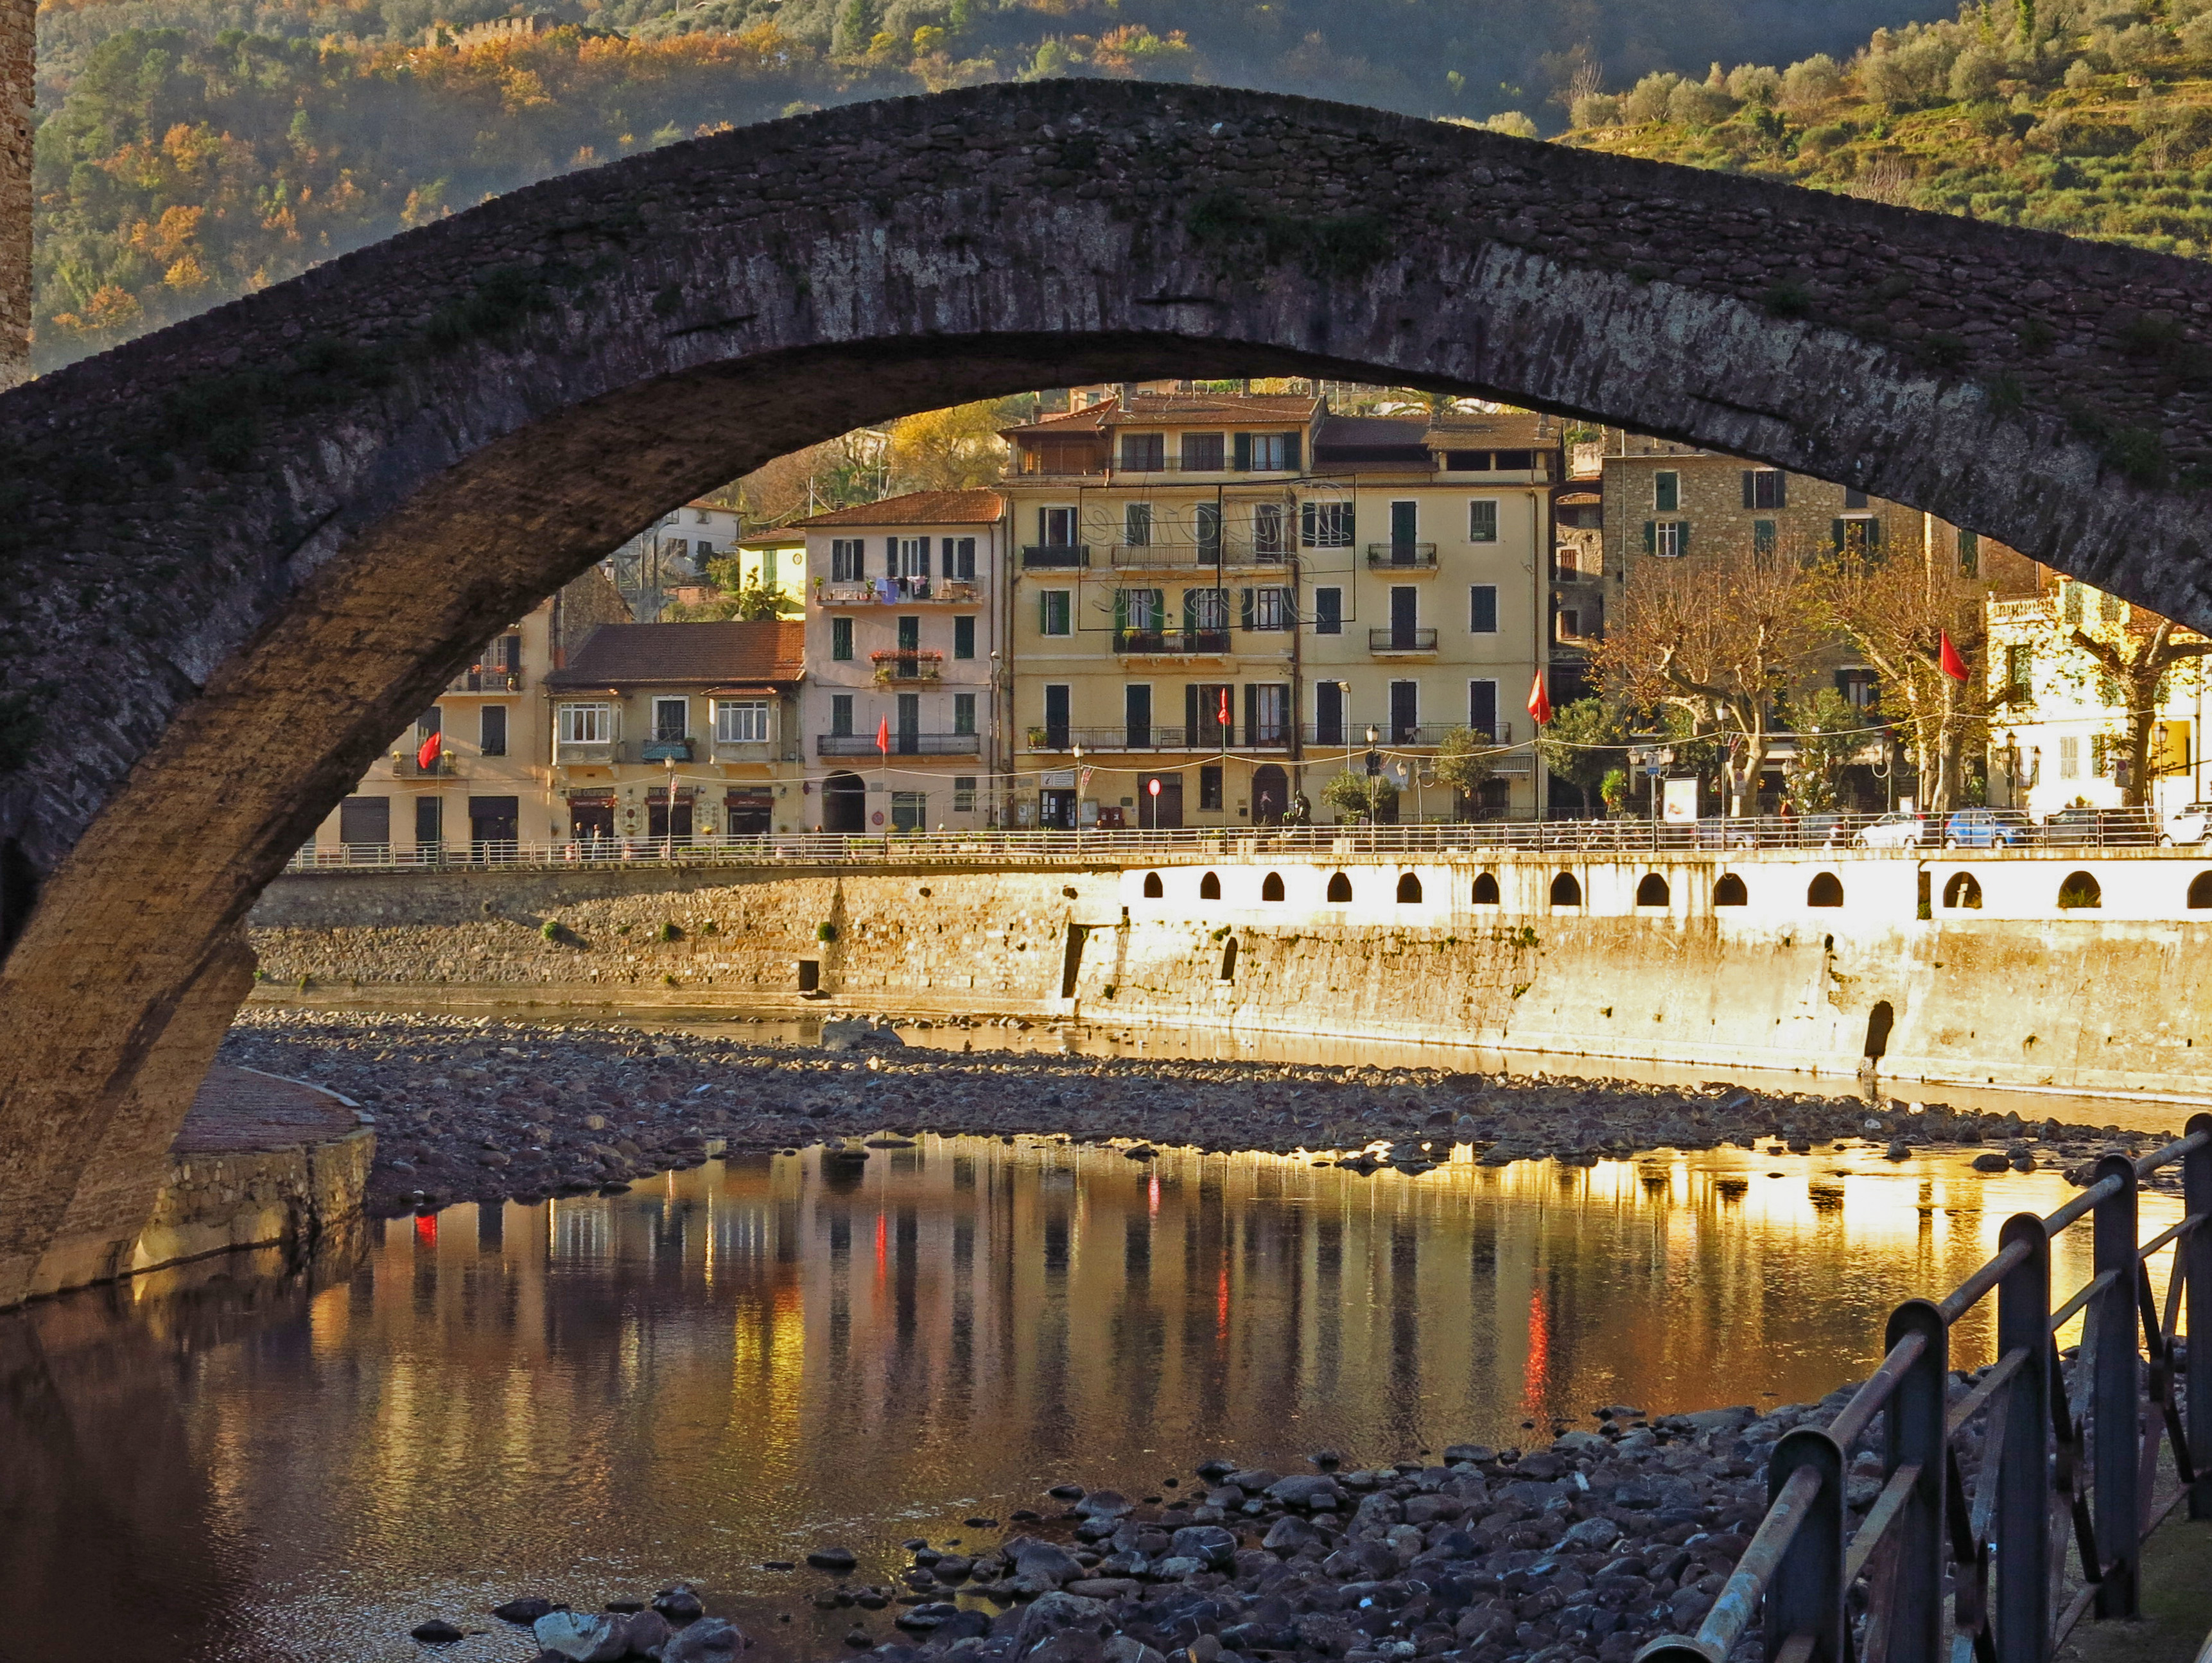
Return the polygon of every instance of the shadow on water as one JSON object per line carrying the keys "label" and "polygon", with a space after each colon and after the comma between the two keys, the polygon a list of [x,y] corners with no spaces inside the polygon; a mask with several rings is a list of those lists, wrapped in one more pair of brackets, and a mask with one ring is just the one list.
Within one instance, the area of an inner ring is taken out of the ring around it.
{"label": "shadow on water", "polygon": [[[1008,1515],[1069,1478],[1149,1496],[1222,1452],[1295,1472],[1322,1446],[1358,1466],[1467,1441],[1528,1444],[1608,1403],[1663,1410],[1814,1398],[1869,1366],[1890,1304],[1954,1283],[1990,1252],[2009,1212],[2050,1208],[2069,1192],[2056,1174],[1978,1175],[1950,1155],[1889,1166],[1870,1148],[1777,1158],[1733,1150],[1563,1169],[1546,1162],[1363,1177],[1286,1156],[1163,1152],[1152,1161],[1037,1140],[927,1139],[826,1181],[816,1154],[714,1162],[611,1197],[446,1212],[377,1225],[356,1259],[325,1258],[307,1276],[235,1258],[52,1301],[0,1320],[0,1582],[9,1659],[419,1659],[406,1628],[434,1615],[479,1631],[441,1656],[520,1659],[527,1648],[487,1614],[499,1599],[537,1592],[585,1607],[692,1576],[775,1657],[830,1657],[856,1615],[881,1639],[891,1612],[817,1614],[805,1599],[824,1578],[760,1568],[836,1541],[860,1552],[861,1578],[888,1580],[899,1538],[996,1539],[963,1520]],[[2171,1220],[2170,1198],[2143,1196],[2146,1232]],[[1987,1350],[1986,1333],[1958,1336],[1962,1363]]]}

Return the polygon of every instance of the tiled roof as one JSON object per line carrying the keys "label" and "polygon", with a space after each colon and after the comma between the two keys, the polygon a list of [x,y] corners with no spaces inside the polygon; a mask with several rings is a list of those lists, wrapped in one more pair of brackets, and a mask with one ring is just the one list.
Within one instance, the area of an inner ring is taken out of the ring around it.
{"label": "tiled roof", "polygon": [[1437,448],[1548,448],[1560,444],[1559,425],[1530,412],[1510,411],[1483,416],[1454,416],[1429,426],[1426,442]]}
{"label": "tiled roof", "polygon": [[1426,422],[1420,419],[1333,416],[1325,418],[1316,431],[1316,444],[1320,446],[1410,446],[1418,451],[1422,449],[1428,429]]}
{"label": "tiled roof", "polygon": [[1271,395],[1137,392],[1079,410],[1045,416],[1031,423],[1000,430],[1003,437],[1030,437],[1099,432],[1126,425],[1237,423],[1253,425],[1292,423],[1304,425],[1321,405],[1318,398],[1302,395]]}
{"label": "tiled roof", "polygon": [[915,492],[867,504],[829,511],[795,522],[783,529],[788,531],[802,531],[826,527],[940,525],[985,525],[996,522],[1003,513],[1004,501],[997,492],[987,489],[939,492]]}
{"label": "tiled roof", "polygon": [[706,683],[796,682],[802,675],[805,627],[800,620],[770,620],[697,622],[604,625],[592,633],[567,666],[544,677],[548,688],[599,688],[635,683]]}

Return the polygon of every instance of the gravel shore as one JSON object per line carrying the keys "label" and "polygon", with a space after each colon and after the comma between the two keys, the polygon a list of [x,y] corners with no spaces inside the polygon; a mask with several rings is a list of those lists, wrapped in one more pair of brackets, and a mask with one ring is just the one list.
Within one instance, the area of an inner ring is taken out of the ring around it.
{"label": "gravel shore", "polygon": [[992,1050],[998,1027],[969,1022],[969,1051],[907,1046],[884,1019],[830,1023],[823,1047],[768,1044],[558,1020],[529,1021],[264,1007],[242,1011],[222,1050],[222,1060],[314,1082],[353,1100],[377,1127],[378,1148],[368,1203],[377,1216],[468,1200],[532,1199],[596,1191],[727,1153],[788,1149],[886,1134],[1053,1135],[1218,1150],[1302,1151],[1355,1170],[1426,1171],[1466,1145],[1486,1165],[1544,1157],[1581,1165],[1662,1147],[1692,1151],[1729,1144],[1802,1152],[1841,1142],[1880,1144],[1900,1160],[1923,1146],[1973,1148],[1984,1170],[2081,1169],[2105,1147],[2148,1149],[2164,1139],[2106,1126],[1954,1112],[1945,1107],[1708,1084],[1693,1089],[1611,1080],[1540,1081],[1453,1071],[1058,1055]]}

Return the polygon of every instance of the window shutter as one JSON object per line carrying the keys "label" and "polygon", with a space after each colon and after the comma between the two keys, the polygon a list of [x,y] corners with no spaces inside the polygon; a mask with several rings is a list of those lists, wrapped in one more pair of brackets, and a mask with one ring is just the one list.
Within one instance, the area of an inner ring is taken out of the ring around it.
{"label": "window shutter", "polygon": [[1286,468],[1292,472],[1302,470],[1302,434],[1293,431],[1284,435],[1285,452],[1285,460]]}
{"label": "window shutter", "polygon": [[1832,520],[1832,547],[1834,553],[1840,555],[1844,550],[1847,528],[1845,520],[1839,517]]}
{"label": "window shutter", "polygon": [[1249,471],[1252,464],[1252,434],[1239,432],[1234,437],[1233,466],[1237,471]]}
{"label": "window shutter", "polygon": [[1185,684],[1185,743],[1196,743],[1200,727],[1200,689],[1196,684]]}
{"label": "window shutter", "polygon": [[957,540],[948,537],[942,540],[942,576],[949,581],[957,576],[955,567]]}
{"label": "window shutter", "polygon": [[1870,555],[1879,554],[1884,546],[1882,524],[1879,517],[1866,520],[1868,551]]}
{"label": "window shutter", "polygon": [[1788,475],[1778,470],[1774,473],[1773,502],[1769,506],[1778,510],[1786,507]]}
{"label": "window shutter", "polygon": [[884,571],[886,576],[895,578],[899,575],[899,539],[894,536],[886,539],[886,561]]}
{"label": "window shutter", "polygon": [[1117,589],[1115,592],[1114,614],[1115,628],[1117,634],[1126,633],[1127,627],[1127,591]]}
{"label": "window shutter", "polygon": [[1048,522],[1047,511],[1041,507],[1037,511],[1037,545],[1045,546],[1048,542],[1047,528]]}
{"label": "window shutter", "polygon": [[1754,476],[1753,470],[1746,470],[1741,474],[1742,507],[1751,509],[1757,506],[1754,498]]}
{"label": "window shutter", "polygon": [[1258,728],[1259,690],[1258,684],[1246,683],[1244,689],[1244,739],[1247,745],[1251,744]]}
{"label": "window shutter", "polygon": [[1686,558],[1690,553],[1691,543],[1691,529],[1689,522],[1686,520],[1676,523],[1676,555]]}
{"label": "window shutter", "polygon": [[1249,631],[1254,628],[1255,609],[1255,592],[1250,586],[1239,590],[1240,605],[1240,628]]}
{"label": "window shutter", "polygon": [[1643,525],[1643,538],[1644,553],[1648,555],[1656,555],[1656,521],[1647,519]]}

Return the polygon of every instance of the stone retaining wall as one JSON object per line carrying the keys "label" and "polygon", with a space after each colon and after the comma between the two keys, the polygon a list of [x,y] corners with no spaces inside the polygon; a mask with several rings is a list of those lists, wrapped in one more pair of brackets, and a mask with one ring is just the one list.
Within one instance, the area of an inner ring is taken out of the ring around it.
{"label": "stone retaining wall", "polygon": [[359,1219],[374,1153],[374,1134],[365,1127],[331,1141],[278,1149],[221,1153],[195,1152],[173,1156],[152,1214],[132,1251],[129,1269],[132,1274],[227,1249],[274,1245],[294,1246]]}

